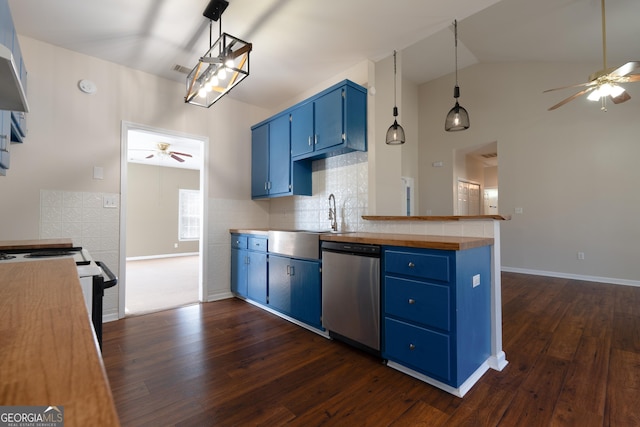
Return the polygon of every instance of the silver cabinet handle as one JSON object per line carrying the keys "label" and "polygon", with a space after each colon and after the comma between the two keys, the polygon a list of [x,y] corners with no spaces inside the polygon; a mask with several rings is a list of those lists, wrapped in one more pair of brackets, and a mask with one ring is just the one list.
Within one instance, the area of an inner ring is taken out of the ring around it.
{"label": "silver cabinet handle", "polygon": [[413,351],[416,348],[414,344],[409,344],[409,350]]}
{"label": "silver cabinet handle", "polygon": [[314,136],[314,145],[317,145],[318,141],[318,137],[316,133]]}
{"label": "silver cabinet handle", "polygon": [[408,265],[409,268],[414,268],[415,266],[416,265],[412,262],[409,262]]}
{"label": "silver cabinet handle", "polygon": [[311,140],[311,134],[308,138],[308,145],[310,146],[312,145]]}
{"label": "silver cabinet handle", "polygon": [[415,300],[411,298],[409,300],[408,298],[408,303],[411,305],[415,304]]}
{"label": "silver cabinet handle", "polygon": [[291,276],[295,275],[295,270],[294,266],[290,266],[290,274]]}

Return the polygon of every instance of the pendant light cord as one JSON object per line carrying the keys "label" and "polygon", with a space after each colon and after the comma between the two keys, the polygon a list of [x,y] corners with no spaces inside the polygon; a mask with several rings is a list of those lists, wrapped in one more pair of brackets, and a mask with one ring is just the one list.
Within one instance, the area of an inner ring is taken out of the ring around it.
{"label": "pendant light cord", "polygon": [[457,87],[458,85],[458,60],[457,49],[458,45],[457,24],[457,20],[454,20],[454,32],[455,44],[454,42],[455,50],[455,83]]}
{"label": "pendant light cord", "polygon": [[397,85],[396,74],[397,76],[396,63],[396,52],[394,49],[394,117],[397,116],[397,96],[396,98]]}

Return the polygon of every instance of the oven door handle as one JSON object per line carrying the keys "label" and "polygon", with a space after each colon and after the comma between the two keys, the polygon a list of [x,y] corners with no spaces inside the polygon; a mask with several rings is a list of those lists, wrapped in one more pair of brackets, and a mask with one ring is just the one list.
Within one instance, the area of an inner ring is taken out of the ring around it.
{"label": "oven door handle", "polygon": [[109,279],[108,281],[104,281],[103,289],[111,288],[111,287],[115,286],[118,282],[118,278],[111,271],[107,266],[106,264],[100,261],[96,261],[96,264],[101,268],[108,278]]}

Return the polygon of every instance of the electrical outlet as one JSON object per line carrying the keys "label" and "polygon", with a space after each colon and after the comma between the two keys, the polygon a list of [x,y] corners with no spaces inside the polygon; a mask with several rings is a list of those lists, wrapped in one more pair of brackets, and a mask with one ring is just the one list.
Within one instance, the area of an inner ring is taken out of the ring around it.
{"label": "electrical outlet", "polygon": [[517,207],[514,209],[515,213],[516,214],[523,214],[523,208],[521,207]]}
{"label": "electrical outlet", "polygon": [[578,252],[577,253],[577,259],[580,260],[585,260],[585,253],[580,251]]}
{"label": "electrical outlet", "polygon": [[480,274],[477,274],[473,276],[472,280],[472,284],[474,288],[480,285]]}

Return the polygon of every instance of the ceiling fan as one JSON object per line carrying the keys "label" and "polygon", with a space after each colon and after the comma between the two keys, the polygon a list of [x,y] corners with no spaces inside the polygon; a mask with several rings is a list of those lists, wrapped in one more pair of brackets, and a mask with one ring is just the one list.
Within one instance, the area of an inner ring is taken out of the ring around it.
{"label": "ceiling fan", "polygon": [[602,35],[603,57],[603,69],[594,73],[589,76],[589,82],[546,90],[543,93],[570,88],[585,87],[584,89],[561,101],[547,109],[550,111],[556,109],[577,98],[585,94],[590,93],[588,99],[594,101],[600,100],[602,104],[601,111],[607,111],[606,104],[607,100],[611,100],[615,104],[622,103],[628,101],[631,97],[620,84],[640,81],[640,61],[631,61],[615,69],[607,67],[606,50],[606,31],[605,8],[605,0],[601,0],[602,14]]}
{"label": "ceiling fan", "polygon": [[185,160],[178,156],[192,157],[191,154],[172,151],[169,150],[170,144],[165,142],[157,143],[157,149],[156,153],[153,153],[145,157],[147,159],[153,158],[156,154],[161,157],[170,157],[179,162],[184,162]]}

